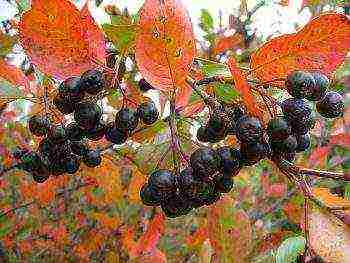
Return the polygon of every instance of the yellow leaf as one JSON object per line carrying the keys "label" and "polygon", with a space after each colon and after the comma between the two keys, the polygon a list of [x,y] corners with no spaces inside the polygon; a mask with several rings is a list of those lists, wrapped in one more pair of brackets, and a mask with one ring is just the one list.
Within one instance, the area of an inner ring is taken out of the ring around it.
{"label": "yellow leaf", "polygon": [[327,206],[339,206],[350,207],[350,200],[347,200],[340,197],[336,195],[331,194],[328,188],[314,188],[313,190],[313,194],[318,198],[322,200]]}

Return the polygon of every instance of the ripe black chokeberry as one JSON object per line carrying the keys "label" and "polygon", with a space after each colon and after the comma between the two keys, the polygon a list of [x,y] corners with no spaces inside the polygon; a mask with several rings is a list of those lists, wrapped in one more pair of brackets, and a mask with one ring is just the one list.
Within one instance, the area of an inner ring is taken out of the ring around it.
{"label": "ripe black chokeberry", "polygon": [[100,165],[102,161],[101,155],[99,151],[95,150],[91,150],[84,156],[83,157],[83,161],[86,166],[91,167],[96,167]]}
{"label": "ripe black chokeberry", "polygon": [[167,217],[172,218],[179,217],[188,214],[192,209],[191,205],[190,204],[187,199],[182,196],[182,195],[178,193],[175,193],[168,197],[168,199],[162,202],[161,207],[164,213]]}
{"label": "ripe black chokeberry", "polygon": [[82,89],[82,85],[81,78],[79,77],[70,77],[62,82],[58,87],[59,93],[61,97],[66,97],[67,99],[73,103],[77,103],[81,101],[84,97],[84,92]]}
{"label": "ripe black chokeberry", "polygon": [[76,122],[71,122],[73,123],[69,123],[65,128],[67,137],[70,141],[78,141],[82,140],[85,136],[84,128],[83,130]]}
{"label": "ripe black chokeberry", "polygon": [[65,129],[62,125],[58,125],[54,126],[49,130],[48,137],[51,142],[55,144],[60,144],[66,141],[67,139],[67,135]]}
{"label": "ripe black chokeberry", "polygon": [[127,131],[123,131],[117,128],[116,128],[114,124],[109,124],[106,129],[105,134],[105,139],[115,144],[121,144],[125,143],[128,137],[128,133]]}
{"label": "ripe black chokeberry", "polygon": [[207,127],[211,129],[214,132],[218,134],[225,133],[226,127],[227,126],[225,120],[224,116],[218,111],[214,111],[210,116],[209,121],[208,119]]}
{"label": "ripe black chokeberry", "polygon": [[176,180],[174,175],[171,170],[161,169],[153,172],[151,174],[148,181],[149,185],[157,191],[163,196],[164,196],[176,191]]}
{"label": "ripe black chokeberry", "polygon": [[95,127],[100,120],[102,115],[102,111],[100,107],[96,104],[86,102],[84,103],[80,103],[78,104],[74,113],[74,119],[77,124],[81,127],[85,129],[90,129]]}
{"label": "ripe black chokeberry", "polygon": [[308,119],[312,112],[310,107],[307,105],[305,101],[301,99],[289,98],[282,102],[282,109],[284,116],[288,121],[292,121],[303,122],[307,119]]}
{"label": "ripe black chokeberry", "polygon": [[99,122],[98,122],[95,127],[92,128],[87,130],[86,131],[85,133],[87,138],[94,141],[97,141],[103,138],[106,132],[107,126],[105,123]]}
{"label": "ripe black chokeberry", "polygon": [[315,82],[315,81],[313,77],[310,73],[302,71],[294,71],[287,77],[286,82],[286,87],[288,92],[292,97],[300,99],[305,98],[310,95],[312,90],[314,90]]}
{"label": "ripe black chokeberry", "polygon": [[217,149],[217,152],[220,158],[220,171],[224,174],[231,177],[237,175],[242,167],[241,162],[241,155],[239,150],[231,147],[224,146]]}
{"label": "ripe black chokeberry", "polygon": [[44,167],[44,165],[40,157],[37,153],[33,151],[30,151],[26,153],[21,157],[21,161],[20,165],[22,169],[28,172],[31,172],[45,170]]}
{"label": "ripe black chokeberry", "polygon": [[334,118],[338,117],[342,115],[344,110],[344,99],[341,94],[338,93],[333,91],[329,91],[331,92],[326,93],[322,100],[318,101],[316,105],[317,111],[320,115],[326,118]]}
{"label": "ripe black chokeberry", "polygon": [[305,98],[308,99],[310,101],[317,101],[323,98],[330,84],[330,82],[328,78],[323,73],[319,72],[311,72],[312,75],[315,81],[315,86],[310,90],[309,95]]}
{"label": "ripe black chokeberry", "polygon": [[73,153],[79,156],[85,156],[89,151],[88,145],[85,142],[81,141],[72,141],[71,143],[70,141],[70,146],[72,153]]}
{"label": "ripe black chokeberry", "polygon": [[196,136],[199,141],[204,142],[208,142],[207,134],[206,129],[206,127],[202,126],[197,130],[197,132]]}
{"label": "ripe black chokeberry", "polygon": [[292,133],[296,135],[302,135],[307,133],[312,129],[313,129],[316,122],[316,120],[314,116],[314,114],[310,114],[310,115],[302,120],[303,121],[298,120],[294,120],[290,121],[290,125],[292,128]]}
{"label": "ripe black chokeberry", "polygon": [[140,197],[143,204],[147,206],[156,206],[160,205],[162,198],[162,196],[154,189],[148,184],[144,184],[141,189],[140,192]]}
{"label": "ripe black chokeberry", "polygon": [[268,144],[264,142],[259,142],[257,143],[241,143],[241,147],[240,150],[242,158],[242,161],[243,165],[248,166],[253,165],[257,163],[261,160],[265,158],[270,156],[271,152],[271,150]]}
{"label": "ripe black chokeberry", "polygon": [[270,141],[272,150],[277,153],[288,153],[293,152],[296,150],[297,146],[297,139],[292,135],[281,141]]}
{"label": "ripe black chokeberry", "polygon": [[195,178],[201,181],[209,181],[211,176],[219,170],[220,164],[220,156],[213,149],[205,147],[197,149],[195,152],[193,152],[190,157],[190,162],[192,169],[193,169]]}
{"label": "ripe black chokeberry", "polygon": [[143,102],[143,103],[139,105],[137,112],[138,112],[138,115],[142,122],[147,125],[150,125],[156,122],[159,116],[158,110],[157,110],[156,106],[153,101],[146,101],[148,102]]}
{"label": "ripe black chokeberry", "polygon": [[234,185],[233,179],[229,176],[225,175],[219,175],[219,176],[215,178],[215,190],[216,188],[217,192],[224,193],[229,193],[232,189]]}
{"label": "ripe black chokeberry", "polygon": [[310,135],[308,134],[303,134],[305,135],[300,135],[296,137],[297,142],[297,146],[295,150],[297,152],[302,152],[308,149],[310,145]]}
{"label": "ripe black chokeberry", "polygon": [[37,115],[33,115],[28,121],[28,126],[31,133],[37,136],[43,136],[47,134],[51,126],[51,124],[50,119],[45,116]]}
{"label": "ripe black chokeberry", "polygon": [[245,143],[250,143],[257,142],[261,141],[261,140],[263,136],[263,131],[262,126],[259,120],[259,119],[252,117],[244,116],[239,119],[237,123],[237,127],[236,136],[239,141]]}
{"label": "ripe black chokeberry", "polygon": [[63,162],[65,166],[65,171],[69,174],[75,174],[79,169],[80,163],[80,159],[77,155],[73,154],[70,154],[64,158]]}
{"label": "ripe black chokeberry", "polygon": [[129,108],[122,108],[116,115],[115,122],[115,126],[119,129],[124,131],[131,132],[137,127],[139,120],[139,118],[137,113],[138,112],[133,109]]}
{"label": "ripe black chokeberry", "polygon": [[49,177],[50,175],[47,173],[42,173],[35,171],[33,173],[32,171],[33,180],[37,183],[42,183],[46,181]]}
{"label": "ripe black chokeberry", "polygon": [[29,152],[29,150],[24,148],[17,147],[12,153],[12,156],[16,159],[21,159],[22,156],[28,152]]}
{"label": "ripe black chokeberry", "polygon": [[183,195],[189,198],[190,198],[194,197],[197,191],[197,186],[198,182],[194,179],[192,167],[188,167],[183,170],[182,170],[177,178],[177,181],[179,190],[182,194]]}
{"label": "ripe black chokeberry", "polygon": [[82,74],[81,79],[82,85],[82,89],[89,94],[94,95],[96,95],[104,89],[105,85],[105,83],[102,72],[98,70],[94,69],[86,71]]}
{"label": "ripe black chokeberry", "polygon": [[77,103],[70,101],[68,97],[64,97],[59,94],[55,96],[53,100],[53,103],[58,110],[64,115],[73,113],[75,109]]}
{"label": "ripe black chokeberry", "polygon": [[143,78],[141,80],[140,78],[139,84],[138,82],[139,87],[142,92],[147,92],[147,91],[155,88],[150,84]]}
{"label": "ripe black chokeberry", "polygon": [[280,141],[286,139],[291,133],[291,128],[288,123],[284,118],[285,117],[277,117],[270,120],[267,127],[267,132],[269,136],[270,140],[275,141]]}
{"label": "ripe black chokeberry", "polygon": [[211,143],[215,143],[220,141],[224,139],[226,134],[226,133],[225,129],[224,129],[220,131],[215,131],[210,127],[205,127],[205,131],[206,141]]}

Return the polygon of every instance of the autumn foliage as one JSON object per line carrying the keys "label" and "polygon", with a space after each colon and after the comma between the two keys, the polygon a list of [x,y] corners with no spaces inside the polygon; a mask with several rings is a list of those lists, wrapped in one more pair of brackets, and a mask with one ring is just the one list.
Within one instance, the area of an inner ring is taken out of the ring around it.
{"label": "autumn foliage", "polygon": [[[139,193],[149,174],[157,168],[165,168],[177,171],[188,163],[189,155],[202,144],[195,138],[193,130],[206,122],[215,102],[242,106],[265,124],[270,117],[280,114],[278,99],[287,97],[284,87],[284,79],[296,69],[322,72],[332,80],[331,88],[348,95],[349,79],[350,21],[345,14],[333,12],[317,14],[304,26],[299,24],[295,33],[273,36],[268,41],[249,35],[246,27],[255,11],[247,12],[247,1],[241,0],[240,14],[231,15],[229,28],[215,25],[209,11],[202,11],[200,27],[204,33],[205,42],[193,34],[193,23],[184,4],[176,0],[146,0],[137,14],[132,14],[115,6],[105,6],[105,11],[111,22],[101,25],[91,15],[88,1],[80,11],[72,0],[31,0],[25,9],[17,3],[18,15],[8,22],[12,31],[1,28],[0,35],[0,262],[48,262],[55,261],[94,262],[296,262],[297,258],[306,261],[318,255],[326,262],[350,262],[350,200],[349,151],[350,144],[349,125],[350,114],[347,104],[342,118],[328,120],[318,117],[312,133],[312,144],[309,150],[296,156],[296,168],[329,170],[343,174],[342,180],[313,177],[300,173],[300,177],[288,176],[271,161],[265,160],[254,166],[243,168],[234,181],[234,189],[213,205],[194,210],[189,215],[168,220],[159,208],[142,205]],[[88,144],[103,151],[103,161],[97,169],[82,166],[75,175],[52,176],[42,184],[35,183],[29,174],[17,168],[12,154],[17,146],[35,150],[40,140],[30,134],[26,123],[29,117],[38,113],[50,115],[56,124],[67,121],[52,104],[59,83],[68,77],[81,75],[85,70],[98,68],[108,80],[109,86],[97,97],[87,98],[95,101],[100,100],[106,119],[114,119],[116,111],[123,107],[137,108],[140,103],[156,96],[160,117],[154,124],[137,129],[125,144],[112,148],[105,138]],[[26,60],[17,67],[10,58],[16,44],[21,46]],[[142,92],[137,84],[141,76],[158,91]],[[231,135],[217,145],[237,145],[236,139]],[[112,68],[105,65],[111,53],[117,60]],[[310,188],[308,197],[301,187],[304,180]],[[225,36],[225,30],[236,29],[236,34]],[[287,7],[290,1],[280,1],[282,6]],[[126,69],[119,75],[121,64]],[[238,18],[248,16],[247,22]]]}

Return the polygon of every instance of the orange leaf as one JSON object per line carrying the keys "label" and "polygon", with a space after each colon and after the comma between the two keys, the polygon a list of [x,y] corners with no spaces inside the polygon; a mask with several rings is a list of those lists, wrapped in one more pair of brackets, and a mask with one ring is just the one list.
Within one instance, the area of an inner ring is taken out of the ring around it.
{"label": "orange leaf", "polygon": [[175,101],[176,107],[184,107],[188,104],[190,97],[192,93],[192,88],[188,83],[184,83],[182,87],[176,91],[176,103]]}
{"label": "orange leaf", "polygon": [[227,50],[237,48],[244,40],[242,35],[238,33],[235,34],[227,37],[223,37],[217,40],[213,48],[213,51],[215,55],[225,52]]}
{"label": "orange leaf", "polygon": [[51,74],[60,78],[66,78],[73,75],[79,75],[84,71],[94,66],[92,59],[103,59],[101,48],[101,44],[102,34],[92,20],[85,7],[82,13],[70,2],[66,0],[54,0],[48,1],[40,0],[36,0],[32,2],[32,9],[25,13],[22,17],[20,23],[20,35],[21,43],[27,54],[31,58],[31,62],[37,66],[42,71],[47,74]]}
{"label": "orange leaf", "polygon": [[186,106],[182,111],[182,116],[189,117],[195,115],[204,110],[205,106],[204,102],[202,100],[198,100]]}
{"label": "orange leaf", "polygon": [[323,167],[327,158],[328,154],[330,151],[332,147],[330,146],[326,146],[322,147],[316,147],[310,155],[308,163],[309,163],[309,167],[313,167],[318,166]]}
{"label": "orange leaf", "polygon": [[343,134],[339,134],[332,136],[331,136],[330,140],[330,144],[343,146],[349,148],[350,148],[350,134],[346,134],[342,133]]}
{"label": "orange leaf", "polygon": [[248,215],[242,210],[236,210],[234,207],[234,200],[226,195],[214,205],[209,208],[208,219],[208,226],[210,242],[216,253],[220,258],[220,262],[228,262],[234,254],[235,262],[247,262],[247,257],[251,251],[252,247],[252,230]]}
{"label": "orange leaf", "polygon": [[178,0],[167,0],[163,1],[155,0],[146,0],[141,12],[141,16],[139,25],[140,29],[136,38],[136,58],[137,64],[142,75],[148,82],[158,89],[167,91],[182,87],[192,63],[195,53],[195,42],[190,18],[183,4]]}
{"label": "orange leaf", "polygon": [[314,195],[320,199],[328,206],[339,206],[350,207],[350,201],[340,197],[331,193],[330,192],[328,188],[314,188],[312,191]]}
{"label": "orange leaf", "polygon": [[345,15],[339,14],[331,13],[322,15],[309,22],[305,27],[295,34],[285,35],[275,38],[264,45],[251,55],[251,66],[253,73],[260,81],[265,82],[277,79],[284,78],[295,69],[314,70],[319,70],[329,76],[344,60],[350,48],[350,21]]}
{"label": "orange leaf", "polygon": [[241,70],[237,67],[237,63],[235,59],[231,56],[227,63],[235,84],[235,88],[240,92],[243,100],[246,106],[248,111],[254,116],[256,116],[262,119],[262,115],[261,111],[257,105],[256,101],[248,84],[246,78]]}
{"label": "orange leaf", "polygon": [[140,195],[139,193],[142,186],[147,180],[146,176],[137,169],[135,168],[133,171],[133,175],[132,180],[128,188],[128,200],[133,203],[140,203]]}
{"label": "orange leaf", "polygon": [[29,90],[30,86],[29,81],[28,79],[20,69],[14,66],[7,63],[4,59],[0,59],[0,78],[2,78],[6,80],[15,86],[19,85],[20,86],[24,86],[26,90]]}

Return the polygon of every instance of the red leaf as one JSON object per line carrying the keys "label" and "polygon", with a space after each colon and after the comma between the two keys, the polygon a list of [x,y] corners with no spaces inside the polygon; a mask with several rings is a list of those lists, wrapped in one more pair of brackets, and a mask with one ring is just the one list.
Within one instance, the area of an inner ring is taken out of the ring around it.
{"label": "red leaf", "polygon": [[230,57],[230,58],[227,63],[227,64],[229,68],[235,84],[234,88],[235,88],[239,91],[248,111],[253,115],[258,117],[262,120],[262,116],[261,111],[257,105],[256,101],[248,84],[246,78],[243,73],[237,66],[236,60],[232,57]]}
{"label": "red leaf", "polygon": [[332,136],[331,135],[330,144],[343,146],[349,148],[350,148],[350,134],[346,134],[342,133],[343,134],[339,134]]}
{"label": "red leaf", "polygon": [[218,54],[225,52],[227,50],[237,48],[244,40],[241,34],[237,33],[235,34],[227,37],[223,37],[217,40],[213,48],[213,51],[215,55]]}
{"label": "red leaf", "polygon": [[62,79],[74,75],[79,75],[84,71],[94,66],[92,59],[102,59],[101,44],[102,34],[94,23],[85,7],[82,13],[70,2],[66,0],[54,0],[48,1],[40,0],[36,0],[32,2],[32,9],[25,13],[22,17],[20,23],[20,37],[22,45],[31,59],[31,62],[37,66],[42,71],[47,74],[51,74]]}
{"label": "red leaf", "polygon": [[323,167],[325,164],[326,159],[332,147],[330,146],[325,146],[323,147],[317,147],[311,154],[308,162],[310,167],[318,166]]}
{"label": "red leaf", "polygon": [[184,83],[184,84],[181,88],[176,91],[176,107],[184,107],[188,104],[190,97],[192,93],[192,88],[188,83]]}
{"label": "red leaf", "polygon": [[182,116],[187,117],[189,117],[197,114],[204,110],[205,106],[204,102],[201,100],[199,100],[186,106],[182,111]]}
{"label": "red leaf", "polygon": [[28,79],[20,69],[14,66],[7,63],[4,59],[0,59],[0,78],[2,78],[8,81],[13,85],[15,86],[19,85],[20,86],[24,86],[26,90],[30,90],[30,84]]}
{"label": "red leaf", "polygon": [[277,183],[269,186],[267,193],[268,196],[274,198],[278,198],[283,197],[287,190],[287,185],[283,183]]}
{"label": "red leaf", "polygon": [[260,81],[265,82],[275,79],[285,78],[289,73],[296,69],[313,70],[319,70],[329,76],[344,60],[350,48],[350,20],[344,15],[340,14],[330,13],[321,16],[310,21],[305,27],[295,34],[285,35],[275,38],[264,45],[251,55],[251,66],[253,73]]}
{"label": "red leaf", "polygon": [[140,30],[136,38],[136,60],[140,71],[143,77],[151,84],[158,89],[167,91],[182,87],[192,63],[195,53],[195,42],[191,22],[187,12],[180,0],[168,0],[164,1],[154,0],[146,0],[141,12],[141,16],[139,26]]}

